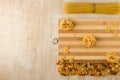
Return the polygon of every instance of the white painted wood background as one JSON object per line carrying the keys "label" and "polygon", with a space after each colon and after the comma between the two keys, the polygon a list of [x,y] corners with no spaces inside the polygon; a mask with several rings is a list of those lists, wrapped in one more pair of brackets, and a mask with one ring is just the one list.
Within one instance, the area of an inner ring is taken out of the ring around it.
{"label": "white painted wood background", "polygon": [[[56,64],[55,65],[57,58],[57,45],[53,45],[52,43],[52,39],[56,37],[57,37],[57,31],[58,27],[57,22],[58,18],[65,17],[71,17],[78,18],[76,17],[83,18],[120,18],[120,15],[111,15],[87,14],[67,15],[63,14],[62,9],[62,5],[64,1],[65,0],[0,0],[0,80],[120,80],[120,77],[118,76],[97,77],[89,77],[91,76],[83,77],[75,76],[69,77],[65,77],[61,76],[57,73]],[[80,0],[78,1],[90,2],[102,2],[115,1],[120,2],[120,0]],[[68,0],[71,1],[76,1],[78,0]]]}

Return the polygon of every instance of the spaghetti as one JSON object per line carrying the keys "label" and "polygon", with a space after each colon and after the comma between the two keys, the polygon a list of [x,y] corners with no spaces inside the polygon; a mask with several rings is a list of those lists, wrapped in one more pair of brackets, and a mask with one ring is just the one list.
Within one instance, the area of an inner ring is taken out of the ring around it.
{"label": "spaghetti", "polygon": [[65,2],[64,5],[64,12],[69,14],[72,13],[95,13],[110,14],[115,14],[119,13],[120,9],[120,4],[116,2],[106,3],[88,3],[74,2]]}

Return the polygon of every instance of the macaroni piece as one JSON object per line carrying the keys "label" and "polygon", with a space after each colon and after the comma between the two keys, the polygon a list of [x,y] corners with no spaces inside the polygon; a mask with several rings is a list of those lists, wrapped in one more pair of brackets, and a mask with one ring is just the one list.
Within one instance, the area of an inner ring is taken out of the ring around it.
{"label": "macaroni piece", "polygon": [[60,23],[60,28],[63,30],[69,31],[70,30],[73,28],[73,24],[72,20],[66,19],[67,20],[62,20]]}
{"label": "macaroni piece", "polygon": [[64,62],[64,58],[66,57],[63,56],[59,56],[59,60],[60,62]]}
{"label": "macaroni piece", "polygon": [[106,57],[107,61],[111,63],[118,63],[119,62],[119,58],[117,54],[115,53],[117,52],[107,52]]}
{"label": "macaroni piece", "polygon": [[110,14],[118,14],[119,12],[119,3],[115,2],[111,3],[91,3],[87,2],[89,3],[83,2],[65,2],[64,4],[64,8],[63,8],[65,13],[67,14],[71,14],[86,13],[95,13]]}
{"label": "macaroni piece", "polygon": [[114,38],[118,37],[118,32],[116,31],[113,32],[113,37],[116,37]]}
{"label": "macaroni piece", "polygon": [[114,22],[113,25],[113,27],[117,28],[118,26],[118,22]]}
{"label": "macaroni piece", "polygon": [[108,25],[105,27],[105,32],[110,32],[110,29]]}
{"label": "macaroni piece", "polygon": [[68,54],[69,52],[69,48],[67,47],[63,47],[63,49],[64,53]]}
{"label": "macaroni piece", "polygon": [[96,42],[96,37],[95,39],[94,35],[90,34],[85,34],[83,38],[83,45],[87,47],[89,47],[94,46]]}
{"label": "macaroni piece", "polygon": [[72,56],[69,57],[69,61],[71,64],[74,60],[74,57]]}

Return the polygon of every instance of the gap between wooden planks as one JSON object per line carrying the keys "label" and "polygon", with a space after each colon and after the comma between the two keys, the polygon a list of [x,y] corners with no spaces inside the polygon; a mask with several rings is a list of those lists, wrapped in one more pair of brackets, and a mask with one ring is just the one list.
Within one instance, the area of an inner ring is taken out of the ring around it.
{"label": "gap between wooden planks", "polygon": [[[68,31],[60,30],[62,29],[58,28],[58,41],[59,39],[58,48],[58,56],[65,56],[66,62],[68,62],[69,56],[74,56],[75,62],[95,62],[97,63],[106,62],[105,56],[106,54],[106,52],[110,51],[114,51],[118,53],[119,58],[120,58],[120,19],[70,19],[72,20],[74,24],[74,28],[72,30]],[[86,47],[82,45],[82,38],[85,33],[90,33],[94,35],[95,35],[96,39],[97,39],[97,43],[95,44],[96,45],[90,48],[86,48]],[[112,26],[110,26],[110,30],[111,29],[109,33],[107,33],[103,30],[105,30],[105,24],[109,25],[113,25],[111,24],[117,21],[119,24],[119,26],[116,28]],[[69,54],[66,54],[64,53],[62,48],[67,46],[68,48],[69,46]],[[114,31],[118,31],[118,36],[117,38],[113,38],[113,33]],[[58,21],[58,25],[60,24],[61,20],[66,19],[64,18],[60,18]]]}

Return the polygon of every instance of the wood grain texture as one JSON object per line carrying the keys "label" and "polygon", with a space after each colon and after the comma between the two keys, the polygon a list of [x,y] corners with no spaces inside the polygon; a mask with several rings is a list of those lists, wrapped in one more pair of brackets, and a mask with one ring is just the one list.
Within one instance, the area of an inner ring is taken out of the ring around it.
{"label": "wood grain texture", "polygon": [[0,0],[0,80],[36,80],[40,79],[39,74],[40,76],[39,67],[38,69],[40,63],[38,58],[40,54],[38,53],[40,53],[39,49],[37,49],[39,43],[38,43],[40,39],[39,40],[40,15],[40,1],[38,0]]}
{"label": "wood grain texture", "polygon": [[[58,18],[62,17],[87,18],[120,18],[120,15],[116,15],[90,14],[85,14],[67,15],[62,12],[62,5],[64,1],[64,0],[14,0],[0,0],[0,80],[120,80],[120,77],[118,76],[97,77],[89,77],[91,76],[83,77],[76,76],[68,77],[64,77],[59,75],[56,68],[56,62],[58,53],[57,46],[52,44],[52,39],[58,36],[57,31],[58,28],[57,23]],[[89,2],[106,2],[113,1],[111,2],[118,1],[119,0],[81,0],[79,1]],[[65,0],[68,1],[77,1],[79,0]]]}

